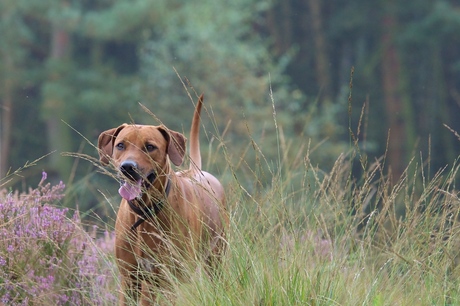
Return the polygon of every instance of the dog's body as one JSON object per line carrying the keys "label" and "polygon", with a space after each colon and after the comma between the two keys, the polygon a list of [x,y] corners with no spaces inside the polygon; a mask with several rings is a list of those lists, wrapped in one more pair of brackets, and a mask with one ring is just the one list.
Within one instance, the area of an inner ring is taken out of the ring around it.
{"label": "dog's body", "polygon": [[190,170],[175,173],[170,165],[170,161],[176,165],[181,165],[185,154],[185,138],[182,134],[169,130],[163,126],[123,125],[100,134],[98,142],[101,163],[105,165],[111,162],[120,172],[126,181],[121,187],[119,191],[123,198],[118,211],[115,228],[116,233],[115,252],[122,279],[122,291],[120,295],[120,305],[125,305],[128,297],[136,300],[140,291],[143,304],[150,304],[154,298],[152,285],[160,285],[167,277],[165,271],[178,271],[197,259],[207,260],[209,265],[215,256],[219,256],[224,246],[224,230],[228,222],[228,218],[225,212],[225,199],[223,187],[215,177],[201,170],[201,158],[199,144],[199,126],[202,101],[201,95],[194,113],[190,136]]}

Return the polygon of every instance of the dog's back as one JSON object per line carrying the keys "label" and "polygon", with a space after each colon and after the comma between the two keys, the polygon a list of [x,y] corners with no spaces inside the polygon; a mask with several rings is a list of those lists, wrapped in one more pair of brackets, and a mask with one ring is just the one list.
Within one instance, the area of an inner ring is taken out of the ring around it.
{"label": "dog's back", "polygon": [[200,118],[203,101],[203,93],[199,98],[195,109],[190,131],[190,166],[189,170],[184,171],[177,173],[179,177],[187,180],[191,184],[184,190],[193,190],[194,195],[191,196],[199,199],[198,203],[202,205],[200,208],[203,219],[201,222],[206,225],[207,229],[202,231],[202,235],[211,235],[211,237],[202,237],[205,241],[211,239],[211,248],[214,254],[221,252],[221,243],[224,238],[224,231],[228,224],[228,217],[226,213],[226,202],[224,189],[220,182],[211,174],[201,169],[202,164],[199,140],[200,122]]}

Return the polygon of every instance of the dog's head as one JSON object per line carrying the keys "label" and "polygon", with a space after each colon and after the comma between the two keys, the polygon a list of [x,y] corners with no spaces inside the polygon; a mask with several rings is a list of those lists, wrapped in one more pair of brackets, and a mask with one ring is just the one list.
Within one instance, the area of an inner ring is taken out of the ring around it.
{"label": "dog's head", "polygon": [[131,200],[141,195],[141,188],[150,188],[153,184],[156,178],[161,174],[165,174],[169,169],[168,157],[173,164],[178,165],[182,164],[185,153],[185,146],[186,138],[180,133],[168,129],[164,126],[132,125],[124,124],[116,128],[110,129],[101,133],[98,140],[98,145],[100,160],[103,165],[107,165],[111,162],[119,171],[122,176],[125,183],[120,189],[120,195],[127,200]]}

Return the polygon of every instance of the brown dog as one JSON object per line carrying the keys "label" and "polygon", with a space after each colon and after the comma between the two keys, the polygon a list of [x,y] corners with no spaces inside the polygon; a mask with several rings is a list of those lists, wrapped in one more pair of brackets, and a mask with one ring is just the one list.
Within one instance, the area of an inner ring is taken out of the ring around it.
{"label": "brown dog", "polygon": [[199,98],[193,117],[190,136],[190,170],[174,173],[169,161],[178,167],[184,160],[186,138],[180,133],[169,130],[164,126],[129,125],[125,124],[101,133],[98,140],[100,160],[103,165],[113,164],[124,182],[120,188],[119,193],[123,197],[118,211],[115,228],[116,235],[115,252],[121,277],[122,289],[120,296],[120,305],[126,305],[129,300],[136,301],[140,292],[142,304],[151,304],[155,298],[155,288],[167,283],[168,273],[173,272],[176,276],[178,271],[197,259],[204,259],[209,265],[214,258],[219,256],[224,246],[224,229],[229,221],[225,211],[225,199],[223,187],[215,177],[201,170],[201,158],[199,142],[200,115],[203,95]]}

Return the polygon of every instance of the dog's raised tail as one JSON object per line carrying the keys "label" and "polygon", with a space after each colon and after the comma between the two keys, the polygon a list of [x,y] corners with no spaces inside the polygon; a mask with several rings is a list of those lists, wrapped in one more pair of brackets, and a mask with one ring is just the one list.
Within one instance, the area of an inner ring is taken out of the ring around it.
{"label": "dog's raised tail", "polygon": [[200,123],[200,115],[204,97],[204,94],[201,94],[196,105],[193,117],[190,134],[190,169],[194,169],[201,170],[202,165],[201,160],[200,145],[199,141]]}

